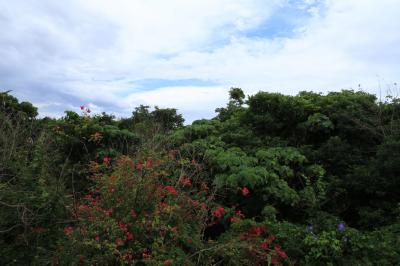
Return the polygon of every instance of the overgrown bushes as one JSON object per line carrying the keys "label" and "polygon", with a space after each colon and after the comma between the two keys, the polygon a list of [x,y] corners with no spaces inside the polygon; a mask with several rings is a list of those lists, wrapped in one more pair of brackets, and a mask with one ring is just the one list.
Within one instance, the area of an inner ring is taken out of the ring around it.
{"label": "overgrown bushes", "polygon": [[22,103],[7,93],[1,93],[0,101],[0,265],[283,265],[396,265],[400,260],[400,183],[399,172],[400,106],[397,99],[389,98],[384,102],[377,102],[375,96],[363,92],[345,91],[323,95],[306,91],[294,96],[262,92],[246,98],[241,89],[233,88],[228,106],[218,109],[216,118],[195,121],[192,125],[184,126],[182,116],[174,109],[157,108],[151,112],[147,106],[136,107],[131,117],[119,120],[105,113],[94,115],[83,105],[80,112],[69,111],[60,119],[38,118],[36,109],[30,103]]}

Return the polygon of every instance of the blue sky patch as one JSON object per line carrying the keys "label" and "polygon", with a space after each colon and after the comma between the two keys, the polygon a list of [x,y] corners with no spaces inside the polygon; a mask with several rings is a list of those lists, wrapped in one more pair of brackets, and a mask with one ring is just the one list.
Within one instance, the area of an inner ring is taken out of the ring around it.
{"label": "blue sky patch", "polygon": [[174,87],[197,86],[201,87],[202,86],[212,86],[217,85],[217,83],[213,81],[209,80],[193,79],[176,79],[172,80],[164,79],[144,79],[140,80],[135,80],[130,82],[130,83],[136,85],[134,86],[138,86],[141,91],[145,91],[152,90],[165,87]]}
{"label": "blue sky patch", "polygon": [[277,38],[293,38],[296,34],[296,30],[306,25],[307,21],[312,18],[312,14],[309,10],[312,8],[317,8],[321,11],[323,11],[323,5],[322,1],[315,1],[315,3],[306,4],[304,1],[296,0],[292,0],[294,1],[289,1],[284,5],[274,11],[271,17],[270,17],[262,24],[258,27],[254,29],[245,32],[244,36],[248,38],[266,38],[270,39]]}

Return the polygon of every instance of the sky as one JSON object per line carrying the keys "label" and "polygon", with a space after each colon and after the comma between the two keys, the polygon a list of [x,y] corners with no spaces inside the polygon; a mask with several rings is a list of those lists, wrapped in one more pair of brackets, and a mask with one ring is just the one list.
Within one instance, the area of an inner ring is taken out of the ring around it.
{"label": "sky", "polygon": [[8,90],[22,101],[29,101],[38,107],[41,116],[61,117],[65,110],[79,111],[79,105],[86,105],[96,114],[104,111],[120,117],[129,117],[133,109],[141,104],[153,106],[177,108],[187,121],[215,116],[215,108],[225,106],[228,100],[229,87],[241,87],[248,96],[261,91],[277,92],[293,95],[305,89],[323,93],[345,89],[359,89],[380,95],[397,88],[395,84],[400,82],[400,0],[160,0],[72,0],[66,1],[44,0],[0,0],[0,91]]}

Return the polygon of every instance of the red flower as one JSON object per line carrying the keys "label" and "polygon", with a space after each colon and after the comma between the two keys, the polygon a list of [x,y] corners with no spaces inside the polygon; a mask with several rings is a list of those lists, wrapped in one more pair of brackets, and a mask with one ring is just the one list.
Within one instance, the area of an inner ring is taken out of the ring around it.
{"label": "red flower", "polygon": [[275,244],[274,249],[281,258],[286,258],[287,256],[285,252],[280,249],[282,248],[278,245],[276,245]]}
{"label": "red flower", "polygon": [[187,239],[187,244],[192,244],[193,243],[192,239]]}
{"label": "red flower", "polygon": [[184,186],[190,186],[192,184],[190,178],[186,176],[184,176],[179,179],[179,184],[183,185]]}
{"label": "red flower", "polygon": [[169,208],[169,204],[164,202],[161,202],[159,205],[159,207],[161,210]]}
{"label": "red flower", "polygon": [[100,241],[100,237],[97,235],[95,238],[96,241]]}
{"label": "red flower", "polygon": [[209,190],[208,184],[206,182],[202,182],[201,185],[201,189],[207,191]]}
{"label": "red flower", "polygon": [[192,200],[192,203],[193,207],[198,207],[200,203],[199,202],[198,200]]}
{"label": "red flower", "polygon": [[269,247],[269,243],[267,241],[263,241],[260,245],[261,248],[265,250],[267,250]]}
{"label": "red flower", "polygon": [[173,260],[172,259],[168,259],[164,261],[164,264],[167,265],[172,265],[173,264]]}
{"label": "red flower", "polygon": [[231,217],[230,220],[231,223],[234,223],[238,221],[239,219],[236,217]]}
{"label": "red flower", "polygon": [[214,217],[218,218],[222,217],[225,212],[224,208],[222,207],[218,207],[214,212],[214,214],[213,212]]}
{"label": "red flower", "polygon": [[85,108],[82,104],[80,107],[81,110],[84,110]]}
{"label": "red flower", "polygon": [[64,228],[64,233],[67,235],[71,235],[73,232],[73,227],[69,226]]}
{"label": "red flower", "polygon": [[87,194],[86,196],[85,194],[85,199],[89,201],[92,201],[93,200],[93,196],[91,194]]}
{"label": "red flower", "polygon": [[252,226],[250,230],[247,231],[249,232],[247,233],[252,234],[257,236],[262,234],[266,232],[266,228],[262,226]]}
{"label": "red flower", "polygon": [[150,255],[147,249],[146,248],[142,254],[142,256],[145,260],[146,259],[150,257]]}
{"label": "red flower", "polygon": [[132,233],[128,231],[126,234],[126,238],[128,241],[133,240],[133,234]]}
{"label": "red flower", "polygon": [[116,238],[115,244],[116,242],[117,246],[121,246],[125,243],[124,242],[122,239],[118,238],[117,240]]}
{"label": "red flower", "polygon": [[150,160],[146,161],[145,167],[148,168],[152,168],[153,166],[153,162],[150,158]]}
{"label": "red flower", "polygon": [[169,193],[173,195],[177,195],[177,191],[176,191],[175,187],[171,186],[166,186],[163,188],[169,192]]}
{"label": "red flower", "polygon": [[270,241],[270,242],[275,240],[277,238],[273,235],[270,236],[270,238],[269,236],[267,240]]}
{"label": "red flower", "polygon": [[125,253],[124,256],[124,260],[129,262],[133,260],[133,258],[132,254],[128,253]]}
{"label": "red flower", "polygon": [[113,208],[110,208],[106,210],[105,213],[108,217],[109,216],[113,213]]}
{"label": "red flower", "polygon": [[235,215],[239,217],[240,218],[245,218],[245,215],[239,210],[238,209],[235,213]]}
{"label": "red flower", "polygon": [[133,218],[136,218],[137,216],[137,214],[133,208],[132,210],[131,208],[130,213]]}
{"label": "red flower", "polygon": [[121,221],[119,221],[118,224],[121,230],[126,232],[128,229],[126,224]]}
{"label": "red flower", "polygon": [[91,113],[91,111],[89,108],[87,109],[86,110],[87,113]]}
{"label": "red flower", "polygon": [[241,192],[243,196],[247,196],[250,192],[248,188],[247,187],[243,187],[241,190]]}

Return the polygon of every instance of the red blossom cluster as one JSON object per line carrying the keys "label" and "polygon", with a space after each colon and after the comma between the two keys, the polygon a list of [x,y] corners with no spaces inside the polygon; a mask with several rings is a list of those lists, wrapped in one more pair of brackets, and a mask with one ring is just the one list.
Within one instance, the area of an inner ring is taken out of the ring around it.
{"label": "red blossom cluster", "polygon": [[72,234],[74,230],[73,231],[73,227],[69,226],[64,228],[64,233],[67,235],[71,235]]}
{"label": "red blossom cluster", "polygon": [[124,241],[122,239],[118,238],[115,240],[115,242],[117,246],[121,246],[124,245]]}
{"label": "red blossom cluster", "polygon": [[262,226],[252,226],[250,229],[240,234],[239,237],[241,240],[246,241],[253,243],[258,238],[263,238],[262,242],[257,246],[253,248],[251,252],[256,259],[256,265],[264,265],[263,263],[269,256],[272,265],[282,265],[281,260],[283,259],[287,259],[287,255],[281,248],[278,244],[272,244],[276,239],[274,235],[272,235],[265,237],[267,231],[266,227]]}
{"label": "red blossom cluster", "polygon": [[279,245],[275,245],[274,247],[274,251],[278,254],[279,257],[283,258],[287,258],[287,256],[285,252],[283,251]]}
{"label": "red blossom cluster", "polygon": [[164,264],[167,265],[173,265],[173,260],[172,259],[168,259],[164,261]]}
{"label": "red blossom cluster", "polygon": [[142,253],[143,260],[144,259],[146,259],[150,257],[150,254],[148,250],[146,248]]}
{"label": "red blossom cluster", "polygon": [[225,209],[223,207],[219,207],[214,211],[213,216],[217,218],[221,218],[225,213]]}
{"label": "red blossom cluster", "polygon": [[190,178],[186,176],[182,176],[179,180],[179,184],[183,186],[190,186],[192,183]]}
{"label": "red blossom cluster", "polygon": [[245,215],[239,210],[238,209],[235,213],[235,216],[234,216],[230,218],[230,222],[233,223],[240,221],[240,220],[245,218]]}
{"label": "red blossom cluster", "polygon": [[266,228],[263,226],[252,226],[250,229],[245,232],[241,233],[239,237],[243,240],[251,240],[265,233],[266,232]]}
{"label": "red blossom cluster", "polygon": [[104,211],[104,212],[106,216],[111,216],[113,212],[113,208],[110,208]]}
{"label": "red blossom cluster", "polygon": [[[98,167],[99,174],[93,179],[96,185],[77,205],[76,216],[81,223],[76,225],[76,234],[71,226],[65,228],[64,232],[69,238],[90,239],[102,245],[105,241],[113,243],[120,252],[118,258],[124,264],[134,261],[147,260],[152,263],[157,258],[157,254],[151,250],[152,245],[150,241],[158,241],[160,249],[174,248],[174,244],[196,249],[199,242],[193,233],[188,235],[186,226],[188,223],[199,224],[200,228],[210,221],[210,214],[212,215],[211,223],[225,222],[223,218],[231,213],[221,206],[217,207],[210,213],[210,206],[215,206],[212,202],[214,198],[206,182],[194,183],[192,179],[184,174],[177,179],[167,179],[166,177],[176,176],[176,172],[164,172],[153,166],[160,165],[165,161],[149,159],[141,161],[135,164],[133,160],[125,157],[113,159],[112,167],[105,168],[102,163],[93,163],[93,167]],[[277,245],[270,243],[275,240],[274,236],[266,237],[267,228],[260,226],[254,226],[239,235],[240,241],[248,241],[251,248],[247,252],[255,252],[254,257],[265,262],[265,255],[272,255],[272,263],[286,257],[284,251]],[[234,215],[229,219],[232,223],[245,218],[244,214],[234,206]],[[175,257],[164,257],[155,265],[176,265]],[[251,192],[244,186],[241,190],[242,195],[247,195]],[[103,163],[107,164],[111,161],[111,157],[103,157]],[[194,198],[191,193],[197,189],[198,193]],[[187,186],[191,186],[189,192]],[[109,171],[115,169],[119,171]],[[93,232],[91,228],[96,228]]]}
{"label": "red blossom cluster", "polygon": [[169,186],[165,186],[164,189],[164,190],[168,191],[171,195],[177,195],[178,193],[176,189],[175,188],[175,187],[168,185]]}

